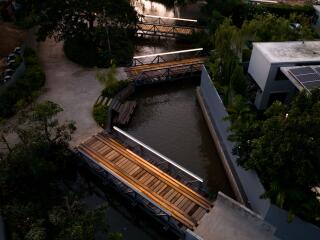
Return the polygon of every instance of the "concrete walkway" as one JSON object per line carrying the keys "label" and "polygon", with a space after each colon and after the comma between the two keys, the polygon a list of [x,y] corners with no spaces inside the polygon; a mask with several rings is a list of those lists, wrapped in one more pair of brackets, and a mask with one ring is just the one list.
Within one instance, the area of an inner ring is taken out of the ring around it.
{"label": "concrete walkway", "polygon": [[64,110],[58,117],[59,121],[72,120],[76,122],[77,129],[70,144],[74,147],[81,143],[81,142],[102,130],[95,122],[92,116],[92,108],[102,89],[101,84],[95,79],[96,70],[82,67],[72,62],[66,58],[63,52],[63,43],[56,43],[53,39],[49,39],[39,45],[38,53],[46,75],[46,82],[43,93],[40,97],[38,101],[42,101],[47,100],[52,101],[60,105]]}
{"label": "concrete walkway", "polygon": [[202,218],[194,232],[197,235],[203,240],[254,240],[274,240],[278,239],[274,236],[275,228],[266,222],[258,215],[239,203],[220,192],[219,193],[214,205],[213,209]]}

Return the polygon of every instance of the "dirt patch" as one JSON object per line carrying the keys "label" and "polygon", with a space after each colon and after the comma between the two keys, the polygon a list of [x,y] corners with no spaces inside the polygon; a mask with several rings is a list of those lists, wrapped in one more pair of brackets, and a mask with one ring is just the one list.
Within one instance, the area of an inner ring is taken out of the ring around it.
{"label": "dirt patch", "polygon": [[20,46],[21,46],[21,44],[25,39],[27,34],[26,31],[20,29],[15,26],[14,24],[0,21],[0,30],[1,28],[0,35],[0,58],[2,58],[8,55],[15,47]]}

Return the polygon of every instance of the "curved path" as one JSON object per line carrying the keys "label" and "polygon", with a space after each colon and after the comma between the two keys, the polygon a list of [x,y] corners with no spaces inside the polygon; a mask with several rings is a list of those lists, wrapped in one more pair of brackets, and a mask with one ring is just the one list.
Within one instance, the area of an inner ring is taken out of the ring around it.
{"label": "curved path", "polygon": [[77,131],[74,133],[72,141],[70,142],[71,146],[75,147],[93,135],[103,130],[97,125],[92,116],[92,108],[94,103],[102,90],[102,85],[95,79],[96,70],[92,68],[85,68],[72,62],[66,58],[63,52],[63,43],[56,43],[53,39],[49,39],[39,45],[38,53],[46,75],[46,82],[43,94],[39,97],[39,101],[50,100],[60,105],[64,110],[58,117],[59,121],[72,120],[76,122]]}

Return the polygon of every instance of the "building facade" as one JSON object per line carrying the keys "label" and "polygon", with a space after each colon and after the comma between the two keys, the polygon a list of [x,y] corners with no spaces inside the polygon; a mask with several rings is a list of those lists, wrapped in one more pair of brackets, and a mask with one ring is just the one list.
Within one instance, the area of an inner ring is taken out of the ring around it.
{"label": "building facade", "polygon": [[320,41],[295,41],[293,42],[275,42],[253,43],[253,51],[250,60],[248,72],[259,88],[256,94],[255,105],[259,110],[265,109],[272,104],[273,101],[278,100],[288,103],[296,93],[297,89],[282,71],[281,68],[286,67],[317,65],[320,65]]}

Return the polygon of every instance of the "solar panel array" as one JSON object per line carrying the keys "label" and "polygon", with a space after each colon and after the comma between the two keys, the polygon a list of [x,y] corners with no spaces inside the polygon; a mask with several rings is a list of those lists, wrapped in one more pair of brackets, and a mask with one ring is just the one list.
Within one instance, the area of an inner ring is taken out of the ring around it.
{"label": "solar panel array", "polygon": [[308,67],[300,67],[298,68],[293,68],[289,69],[289,71],[301,85],[309,91],[320,87],[320,67],[314,67],[316,68]]}

